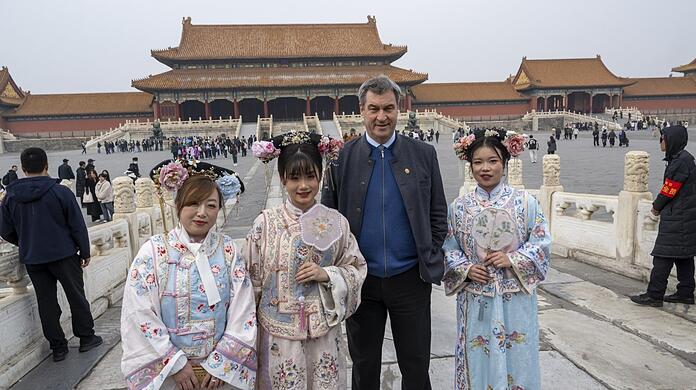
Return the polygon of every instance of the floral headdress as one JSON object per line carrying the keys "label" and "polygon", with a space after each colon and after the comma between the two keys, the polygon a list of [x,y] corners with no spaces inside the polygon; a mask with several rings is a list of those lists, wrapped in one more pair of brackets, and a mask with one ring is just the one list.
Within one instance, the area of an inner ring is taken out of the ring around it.
{"label": "floral headdress", "polygon": [[275,137],[269,141],[256,141],[252,146],[252,153],[264,163],[268,163],[280,155],[282,149],[289,145],[306,143],[314,145],[318,147],[320,153],[327,164],[334,165],[338,158],[339,153],[343,146],[343,141],[326,136],[322,136],[315,133],[309,133],[305,131],[291,131]]}
{"label": "floral headdress", "polygon": [[244,192],[244,186],[237,173],[232,170],[204,162],[180,160],[176,161],[166,160],[157,165],[151,170],[150,175],[156,186],[171,192],[177,192],[188,178],[197,175],[205,175],[217,183],[225,200],[232,198],[239,195]]}
{"label": "floral headdress", "polygon": [[527,139],[527,136],[523,134],[518,134],[514,131],[496,130],[475,130],[472,134],[459,138],[453,145],[454,152],[460,160],[466,160],[466,153],[471,144],[477,139],[484,137],[494,137],[500,140],[513,158],[519,156],[524,150],[524,146]]}

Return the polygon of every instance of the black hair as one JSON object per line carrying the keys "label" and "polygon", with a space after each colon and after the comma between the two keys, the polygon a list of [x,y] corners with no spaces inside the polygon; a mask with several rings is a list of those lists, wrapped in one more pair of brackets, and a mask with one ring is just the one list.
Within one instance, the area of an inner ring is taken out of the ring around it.
{"label": "black hair", "polygon": [[30,147],[22,151],[20,158],[22,169],[28,173],[33,174],[41,173],[48,165],[48,161],[46,153],[43,149],[36,147]]}
{"label": "black hair", "polygon": [[282,148],[278,161],[278,171],[281,178],[285,178],[289,176],[296,176],[310,174],[315,174],[318,180],[321,180],[322,172],[322,157],[319,151],[318,146],[313,143],[298,143],[288,145]]}
{"label": "black hair", "polygon": [[507,164],[511,157],[508,149],[504,146],[502,142],[498,136],[484,136],[475,139],[467,149],[465,157],[467,161],[472,162],[475,151],[483,147],[489,147],[493,149],[503,163],[503,168],[507,167]]}

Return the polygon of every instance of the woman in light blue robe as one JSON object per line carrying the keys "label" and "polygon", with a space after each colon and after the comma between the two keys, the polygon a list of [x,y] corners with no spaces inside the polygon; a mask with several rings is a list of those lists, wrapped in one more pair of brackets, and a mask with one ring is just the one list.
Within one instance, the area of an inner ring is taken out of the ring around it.
{"label": "woman in light blue robe", "polygon": [[493,390],[527,390],[540,389],[539,341],[536,286],[545,278],[549,265],[551,239],[547,223],[537,200],[525,191],[515,189],[502,182],[502,174],[511,155],[503,142],[505,135],[479,135],[461,155],[471,162],[472,172],[478,184],[475,190],[458,198],[449,206],[448,235],[443,246],[446,265],[444,280],[446,295],[457,294],[457,342],[455,346],[456,367],[454,389]]}

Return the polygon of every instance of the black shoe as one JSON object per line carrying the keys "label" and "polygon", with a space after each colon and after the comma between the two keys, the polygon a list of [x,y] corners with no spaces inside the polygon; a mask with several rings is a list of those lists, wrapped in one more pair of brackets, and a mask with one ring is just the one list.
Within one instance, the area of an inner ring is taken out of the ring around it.
{"label": "black shoe", "polygon": [[681,297],[676,293],[674,294],[664,296],[664,301],[667,302],[677,303],[690,304],[694,304],[695,302],[694,298],[693,296],[689,297]]}
{"label": "black shoe", "polygon": [[59,349],[53,350],[52,354],[53,362],[57,362],[65,360],[66,356],[69,352],[68,348],[63,348],[65,349]]}
{"label": "black shoe", "polygon": [[100,336],[94,335],[89,338],[81,339],[80,342],[79,352],[86,352],[102,344],[103,340]]}
{"label": "black shoe", "polygon": [[630,297],[631,301],[632,301],[637,304],[654,307],[662,307],[663,305],[663,301],[661,300],[655,299],[651,297],[646,293]]}

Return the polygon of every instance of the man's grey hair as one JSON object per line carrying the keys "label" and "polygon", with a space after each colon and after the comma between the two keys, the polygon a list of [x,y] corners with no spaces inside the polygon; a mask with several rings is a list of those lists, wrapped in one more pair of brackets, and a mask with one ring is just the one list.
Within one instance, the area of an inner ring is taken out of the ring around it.
{"label": "man's grey hair", "polygon": [[358,91],[359,102],[360,108],[364,107],[367,92],[371,91],[376,94],[381,95],[391,90],[395,96],[397,108],[401,99],[401,89],[395,82],[385,75],[380,75],[373,78],[366,80],[360,87]]}

